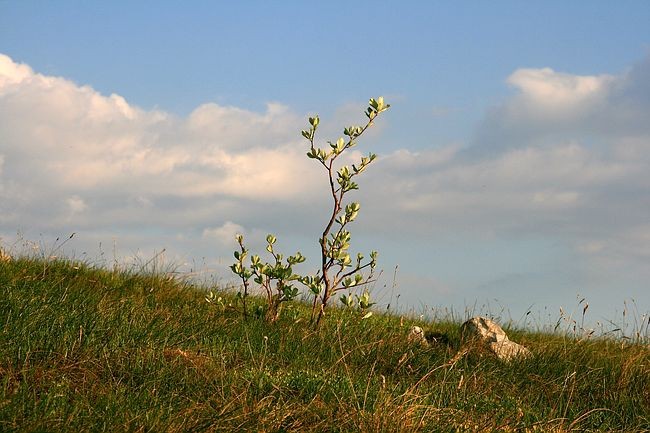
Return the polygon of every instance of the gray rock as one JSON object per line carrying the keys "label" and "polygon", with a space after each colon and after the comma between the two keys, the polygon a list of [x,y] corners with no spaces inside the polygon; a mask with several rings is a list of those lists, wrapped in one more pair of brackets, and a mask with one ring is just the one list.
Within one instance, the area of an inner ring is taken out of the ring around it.
{"label": "gray rock", "polygon": [[461,325],[461,337],[464,345],[473,345],[477,344],[486,348],[500,359],[507,362],[511,361],[517,358],[525,358],[530,356],[531,352],[525,347],[510,340],[501,327],[495,322],[490,319],[482,317],[474,317]]}

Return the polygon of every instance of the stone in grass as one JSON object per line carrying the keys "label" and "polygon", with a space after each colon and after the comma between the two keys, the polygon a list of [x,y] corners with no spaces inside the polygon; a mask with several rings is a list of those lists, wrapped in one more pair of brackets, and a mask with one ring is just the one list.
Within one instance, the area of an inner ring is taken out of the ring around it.
{"label": "stone in grass", "polygon": [[412,326],[410,334],[409,332],[408,341],[412,343],[417,343],[423,346],[427,347],[432,346],[437,344],[442,345],[448,346],[450,343],[449,339],[447,335],[439,332],[428,331],[424,331],[421,327],[417,326]]}
{"label": "stone in grass", "polygon": [[476,344],[483,346],[493,353],[501,360],[508,362],[518,358],[528,358],[532,354],[527,348],[510,340],[501,327],[495,322],[487,318],[481,317],[474,317],[461,325],[461,338],[464,346],[469,346]]}

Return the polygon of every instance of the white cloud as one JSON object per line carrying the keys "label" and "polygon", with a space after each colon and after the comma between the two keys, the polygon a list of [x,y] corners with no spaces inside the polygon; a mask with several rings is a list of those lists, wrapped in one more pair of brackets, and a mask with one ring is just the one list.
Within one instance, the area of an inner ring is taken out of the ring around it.
{"label": "white cloud", "polygon": [[[263,247],[264,233],[287,233],[286,249],[303,249],[304,242],[312,242],[317,255],[316,235],[330,208],[322,168],[305,157],[305,142],[298,136],[306,118],[279,104],[270,102],[262,113],[208,103],[182,118],[158,110],[148,111],[132,105],[119,95],[105,96],[63,78],[42,75],[0,54],[0,236],[25,228],[60,236],[62,231],[78,231],[94,242],[119,234],[129,247],[151,251],[172,245],[192,255],[230,256],[234,234],[248,226],[251,245]],[[355,231],[391,241],[406,262],[411,255],[428,255],[440,237],[510,240],[535,235],[566,245],[588,265],[585,272],[611,276],[623,269],[627,277],[640,281],[648,274],[650,193],[650,56],[622,75],[579,76],[547,69],[517,69],[507,80],[517,92],[489,111],[471,143],[415,152],[405,147],[382,156],[359,181],[361,190],[350,197],[361,202],[362,210]],[[342,125],[358,123],[363,106],[347,103],[320,132],[323,139],[335,139]],[[404,268],[404,273],[446,295],[463,287],[449,278],[424,275],[426,271]],[[371,134],[381,134],[382,122]],[[526,276],[518,272],[517,285]],[[355,151],[347,162],[361,155]],[[572,267],[566,260],[558,266]]]}
{"label": "white cloud", "polygon": [[539,69],[520,69],[511,75],[507,81],[518,91],[513,96],[489,110],[482,124],[476,131],[474,154],[481,156],[510,148],[516,148],[557,144],[562,141],[573,141],[590,149],[599,148],[610,152],[631,140],[639,140],[645,144],[650,133],[650,123],[646,121],[650,99],[650,85],[647,78],[650,74],[650,55],[620,75],[604,75],[581,76],[557,72],[547,68]]}
{"label": "white cloud", "polygon": [[[625,185],[642,179],[647,166],[641,166],[635,161],[614,159],[591,150],[586,146],[573,143],[559,143],[542,148],[535,146],[512,149],[479,159],[465,159],[464,150],[453,146],[428,152],[411,153],[403,150],[383,158],[368,179],[373,215],[386,215],[381,224],[388,224],[392,221],[413,220],[403,227],[415,227],[435,233],[442,230],[521,230],[523,226],[531,230],[539,230],[542,223],[546,224],[559,218],[565,220],[563,231],[572,226],[577,230],[590,225],[590,219],[584,220],[584,211],[608,206],[600,195],[600,190],[619,184]],[[623,204],[637,209],[641,203],[627,202]]]}
{"label": "white cloud", "polygon": [[588,241],[582,242],[575,247],[580,253],[587,254],[596,254],[602,252],[605,248],[604,243],[600,241],[596,241],[592,240],[593,241]]}
{"label": "white cloud", "polygon": [[235,246],[235,236],[239,234],[243,235],[247,232],[242,226],[231,221],[226,221],[224,224],[218,227],[204,229],[202,236],[205,238],[212,238],[216,239],[220,242],[225,245],[231,246]]}
{"label": "white cloud", "polygon": [[[68,208],[73,208],[73,218],[81,214],[80,204],[99,213],[85,220],[87,224],[104,225],[102,211],[108,211],[119,218],[115,223],[144,224],[148,219],[145,213],[129,208],[135,206],[143,210],[143,203],[153,204],[152,212],[159,211],[164,201],[194,199],[200,200],[199,209],[193,209],[194,224],[204,208],[220,203],[225,207],[231,198],[283,202],[300,196],[314,183],[313,168],[304,156],[304,144],[297,133],[305,120],[280,104],[268,104],[265,112],[257,113],[237,108],[206,104],[198,108],[186,118],[179,118],[161,111],[146,111],[131,105],[120,95],[103,96],[88,86],[80,86],[66,79],[34,73],[28,66],[15,63],[8,56],[0,55],[0,126],[4,164],[0,179],[3,203],[5,223],[39,226],[44,229],[66,219]],[[168,208],[166,217],[187,216],[186,209]]]}
{"label": "white cloud", "polygon": [[72,215],[79,213],[80,213],[86,210],[88,206],[87,205],[80,197],[75,195],[67,199],[66,201],[69,207],[70,211]]}
{"label": "white cloud", "polygon": [[34,74],[32,70],[28,65],[14,63],[10,57],[0,54],[0,89],[7,88],[12,85],[24,81]]}
{"label": "white cloud", "polygon": [[[440,239],[469,237],[474,240],[489,239],[497,246],[500,241],[515,244],[515,240],[539,237],[553,244],[556,256],[565,260],[553,260],[551,256],[531,266],[510,288],[516,291],[525,284],[535,287],[542,278],[558,293],[600,291],[607,308],[629,295],[647,306],[647,282],[650,278],[650,229],[650,130],[648,120],[650,116],[650,60],[649,56],[627,72],[616,76],[603,75],[587,77],[555,72],[549,69],[516,71],[509,80],[519,92],[488,112],[471,145],[464,148],[453,147],[416,153],[402,151],[383,158],[376,171],[371,172],[369,210],[374,216],[369,229],[396,235],[401,242],[419,242],[429,238],[434,251]],[[490,254],[497,257],[505,254],[501,245]],[[493,273],[507,274],[512,263]],[[503,278],[495,277],[506,294]],[[468,247],[464,257],[471,257],[472,248]],[[524,252],[534,257],[536,252]]]}
{"label": "white cloud", "polygon": [[[303,120],[291,112],[286,106],[276,103],[267,103],[266,112],[262,114],[255,113],[235,107],[226,107],[211,103],[200,106],[191,113],[187,120],[187,130],[191,139],[205,144],[211,147],[218,136],[223,148],[238,150],[254,147],[260,147],[262,143],[260,139],[270,143],[289,139],[286,133]],[[263,129],[265,136],[259,135]]]}
{"label": "white cloud", "polygon": [[558,116],[569,111],[586,110],[593,109],[602,98],[606,97],[609,87],[615,79],[610,75],[591,76],[580,76],[564,73],[559,73],[549,68],[541,69],[518,69],[507,79],[508,83],[519,89],[520,93],[516,96],[514,103],[523,104],[538,112],[547,110]]}

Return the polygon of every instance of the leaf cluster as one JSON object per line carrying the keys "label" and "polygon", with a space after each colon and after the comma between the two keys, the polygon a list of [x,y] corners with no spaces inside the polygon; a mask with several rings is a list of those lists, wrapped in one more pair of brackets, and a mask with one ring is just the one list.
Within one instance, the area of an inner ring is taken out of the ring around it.
{"label": "leaf cluster", "polygon": [[305,257],[299,252],[285,258],[282,254],[275,251],[274,246],[277,240],[275,236],[269,233],[266,238],[267,245],[266,249],[272,259],[268,262],[263,262],[259,255],[251,255],[250,264],[246,265],[245,260],[248,256],[248,251],[243,244],[243,235],[238,234],[236,238],[240,247],[240,251],[235,251],[234,256],[237,261],[231,266],[231,270],[240,277],[243,283],[244,291],[239,293],[243,306],[243,314],[248,315],[245,299],[249,294],[249,281],[251,277],[265,292],[267,301],[266,318],[273,323],[279,316],[282,303],[295,299],[299,294],[299,289],[292,283],[301,280],[301,276],[293,272],[293,266],[305,261]]}

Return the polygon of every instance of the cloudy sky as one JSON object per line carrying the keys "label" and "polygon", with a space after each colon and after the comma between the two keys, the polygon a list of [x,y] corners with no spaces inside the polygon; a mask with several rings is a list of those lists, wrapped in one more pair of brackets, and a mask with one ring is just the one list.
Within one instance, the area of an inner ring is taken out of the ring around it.
{"label": "cloudy sky", "polygon": [[0,235],[3,247],[19,251],[27,239],[50,249],[58,238],[76,235],[65,247],[65,253],[100,263],[136,257],[146,261],[164,248],[166,261],[228,281],[235,233],[244,233],[252,249],[262,248],[265,233],[274,233],[286,253],[298,250],[313,260],[302,269],[311,272],[318,255],[317,237],[329,215],[328,184],[319,165],[305,157],[306,143],[300,134],[309,115],[321,115],[320,143],[340,137],[344,126],[362,123],[367,98],[383,95],[392,107],[362,139],[354,156],[373,151],[380,157],[359,180],[360,189],[349,196],[362,204],[360,216],[352,229],[354,251],[379,250],[383,278],[374,286],[376,297],[408,309],[483,307],[520,319],[529,309],[557,319],[559,308],[580,311],[579,299],[587,298],[591,320],[615,319],[633,299],[640,314],[650,311],[650,25],[650,2],[412,2],[401,5],[371,2],[49,2],[0,0]]}

